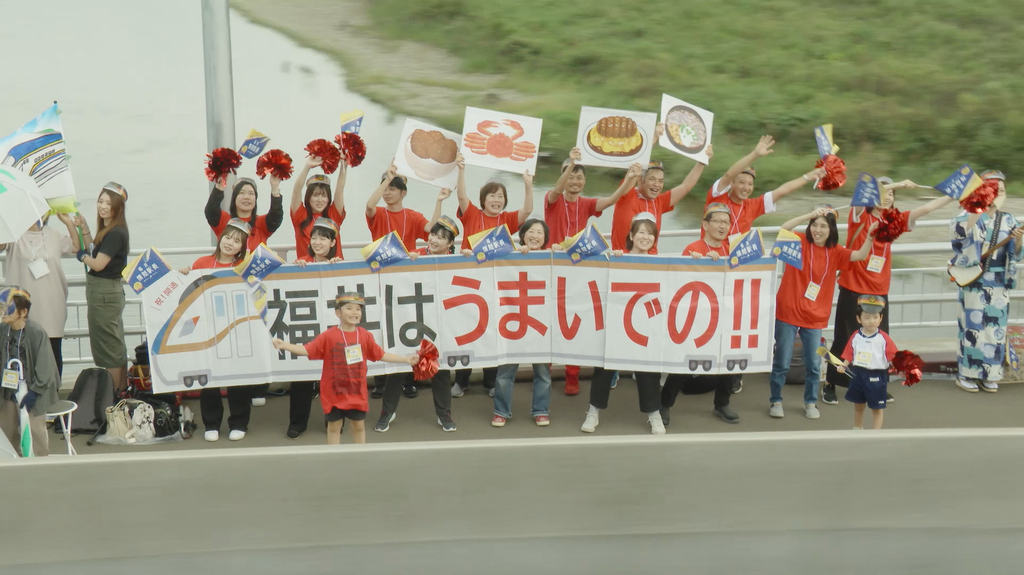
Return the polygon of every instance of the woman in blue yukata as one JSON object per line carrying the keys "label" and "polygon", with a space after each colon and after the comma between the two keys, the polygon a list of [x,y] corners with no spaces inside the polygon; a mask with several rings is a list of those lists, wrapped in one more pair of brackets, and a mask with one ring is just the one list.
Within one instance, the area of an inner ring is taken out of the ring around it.
{"label": "woman in blue yukata", "polygon": [[[983,391],[994,393],[998,391],[998,382],[1003,378],[1003,366],[1007,358],[1007,329],[1009,306],[1009,290],[1016,288],[1017,263],[1024,259],[1024,230],[1014,216],[999,209],[1005,198],[1005,176],[999,171],[988,171],[981,175],[983,180],[998,180],[999,194],[987,212],[973,215],[962,210],[950,223],[950,237],[955,256],[949,261],[953,265],[968,267],[982,265],[983,273],[978,279],[960,289],[958,322],[960,342],[958,352],[958,377],[955,383],[962,389],[969,392]],[[1011,240],[982,261],[982,256],[993,246],[1012,235]]]}

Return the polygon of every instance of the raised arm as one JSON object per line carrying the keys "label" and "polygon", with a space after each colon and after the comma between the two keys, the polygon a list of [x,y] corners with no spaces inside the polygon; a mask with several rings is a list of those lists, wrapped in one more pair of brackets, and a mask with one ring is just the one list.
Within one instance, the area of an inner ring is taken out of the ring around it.
{"label": "raised arm", "polygon": [[569,163],[557,181],[554,188],[547,193],[546,197],[547,203],[552,204],[556,202],[559,196],[563,194],[568,179],[577,163],[581,158],[581,154],[579,148],[574,147],[570,152],[569,157]]}
{"label": "raised arm", "polygon": [[857,262],[866,260],[874,243],[875,230],[876,231],[879,223],[877,222],[872,222],[868,229],[867,237],[859,249],[852,253],[850,259],[851,262]]}
{"label": "raised arm", "polygon": [[774,151],[772,148],[775,142],[774,138],[769,135],[765,135],[760,138],[758,143],[752,151],[732,165],[719,181],[719,187],[723,189],[731,185],[737,176],[752,165],[754,161],[770,154]]}
{"label": "raised arm", "polygon": [[462,153],[455,155],[455,162],[459,167],[459,179],[458,183],[455,187],[455,196],[459,201],[459,211],[465,213],[469,206],[469,196],[466,192],[466,159],[462,157]]}
{"label": "raised arm", "polygon": [[376,208],[382,197],[384,192],[397,174],[397,167],[392,163],[386,171],[383,179],[377,189],[370,196],[366,204],[365,212],[367,218],[373,218],[376,213]]}
{"label": "raised arm", "polygon": [[452,191],[448,188],[442,188],[437,197],[434,211],[431,218],[424,227],[425,231],[429,234],[433,227],[437,222],[441,215],[443,201],[450,197]]}
{"label": "raised arm", "polygon": [[809,213],[798,216],[782,224],[781,228],[791,232],[797,225],[810,220],[816,217],[825,216],[827,213],[827,209],[819,208]]}
{"label": "raised arm", "polygon": [[[941,197],[934,199],[910,211],[908,224],[912,227],[918,219],[936,210],[953,201],[953,198],[943,194]],[[909,189],[918,188],[917,184],[909,180],[904,180],[884,187],[887,189]]]}
{"label": "raised arm", "polygon": [[211,190],[204,212],[208,225],[212,228],[216,228],[220,223],[222,211],[221,206],[224,200],[227,174],[215,183],[213,190]]}
{"label": "raised arm", "polygon": [[305,182],[307,179],[311,168],[322,165],[322,161],[319,157],[311,156],[307,160],[300,172],[295,176],[290,204],[290,213],[296,212],[303,203]]}
{"label": "raised arm", "polygon": [[642,172],[642,166],[638,163],[634,163],[630,165],[623,183],[611,196],[599,198],[596,204],[596,211],[603,211],[615,205],[626,191],[631,190],[634,184],[629,184],[629,182],[635,182],[639,177]]}
{"label": "raised arm", "polygon": [[348,166],[344,156],[338,168],[338,175],[334,191],[333,204],[336,210],[339,214],[343,214],[345,206],[344,197],[344,191],[347,179],[347,170]]}
{"label": "raised arm", "polygon": [[277,338],[273,338],[272,344],[275,349],[286,351],[298,356],[308,356],[308,353],[305,347],[301,345],[289,343]]}
{"label": "raised arm", "polygon": [[520,211],[518,217],[518,222],[520,226],[529,218],[533,210],[533,194],[534,190],[533,185],[533,176],[526,170],[523,175],[525,194],[523,207]]}
{"label": "raised arm", "polygon": [[[705,166],[701,162],[696,162],[694,166],[681,184],[671,190],[670,204],[673,206],[689,193],[699,180]],[[705,151],[709,159],[713,156],[713,147],[709,144]]]}
{"label": "raised arm", "polygon": [[776,203],[786,196],[810,182],[812,182],[825,176],[827,172],[822,168],[818,168],[805,174],[800,177],[785,183],[771,192],[772,196],[772,201]]}
{"label": "raised arm", "polygon": [[283,212],[283,198],[280,189],[281,180],[272,175],[270,177],[271,195],[271,206],[265,218],[267,229],[272,235],[282,224],[284,219]]}

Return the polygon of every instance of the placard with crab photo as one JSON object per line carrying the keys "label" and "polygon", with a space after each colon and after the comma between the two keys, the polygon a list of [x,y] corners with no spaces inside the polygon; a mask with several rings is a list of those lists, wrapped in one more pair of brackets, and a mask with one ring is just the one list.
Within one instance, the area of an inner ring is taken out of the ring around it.
{"label": "placard with crab photo", "polygon": [[581,165],[628,169],[631,164],[636,162],[646,166],[651,156],[657,119],[657,115],[653,113],[589,107],[582,107],[576,146],[581,151]]}
{"label": "placard with crab photo", "polygon": [[705,150],[711,142],[714,114],[711,112],[663,93],[661,109],[661,120],[665,126],[665,130],[658,143],[663,147],[707,165],[709,160]]}
{"label": "placard with crab photo", "polygon": [[535,174],[542,127],[541,119],[477,108],[467,107],[464,123],[462,152],[467,165],[473,165],[521,174],[525,171]]}
{"label": "placard with crab photo", "polygon": [[456,159],[459,149],[460,135],[411,119],[406,119],[394,158],[399,174],[441,188],[455,189],[458,178]]}

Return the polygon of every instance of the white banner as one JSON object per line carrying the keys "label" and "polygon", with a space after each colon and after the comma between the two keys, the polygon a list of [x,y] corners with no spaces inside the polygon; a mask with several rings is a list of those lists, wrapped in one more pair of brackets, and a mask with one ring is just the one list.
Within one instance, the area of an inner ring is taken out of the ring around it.
{"label": "white banner", "polygon": [[[363,325],[384,349],[403,355],[413,352],[424,337],[437,343],[442,369],[483,368],[508,363],[556,363],[669,373],[767,372],[771,365],[775,262],[768,257],[730,271],[724,263],[674,256],[600,256],[575,265],[562,253],[515,254],[483,265],[459,255],[431,257],[397,264],[373,274],[364,262],[281,267],[265,279],[268,311],[263,322],[242,279],[231,270],[194,272],[186,278],[172,272],[142,292],[154,388],[158,393],[212,385],[223,386],[319,379],[322,364],[272,349],[273,336],[294,343],[306,343],[338,321],[332,308],[335,295],[345,291],[363,292],[367,302]],[[370,375],[410,369],[400,364],[369,363]]]}

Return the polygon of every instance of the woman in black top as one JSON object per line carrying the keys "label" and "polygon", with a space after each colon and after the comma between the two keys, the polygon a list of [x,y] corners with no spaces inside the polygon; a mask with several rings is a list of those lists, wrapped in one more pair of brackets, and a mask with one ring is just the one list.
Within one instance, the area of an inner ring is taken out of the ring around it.
{"label": "woman in black top", "polygon": [[122,273],[127,264],[129,252],[129,233],[125,217],[126,189],[116,182],[108,182],[102,189],[97,202],[97,234],[92,235],[85,220],[80,215],[76,217],[76,225],[81,226],[85,243],[90,249],[78,251],[78,259],[88,267],[86,290],[90,344],[94,365],[106,369],[113,379],[116,390],[120,392],[127,386],[126,369],[127,352],[124,341],[124,331],[122,315],[125,305],[125,297],[122,286]]}

